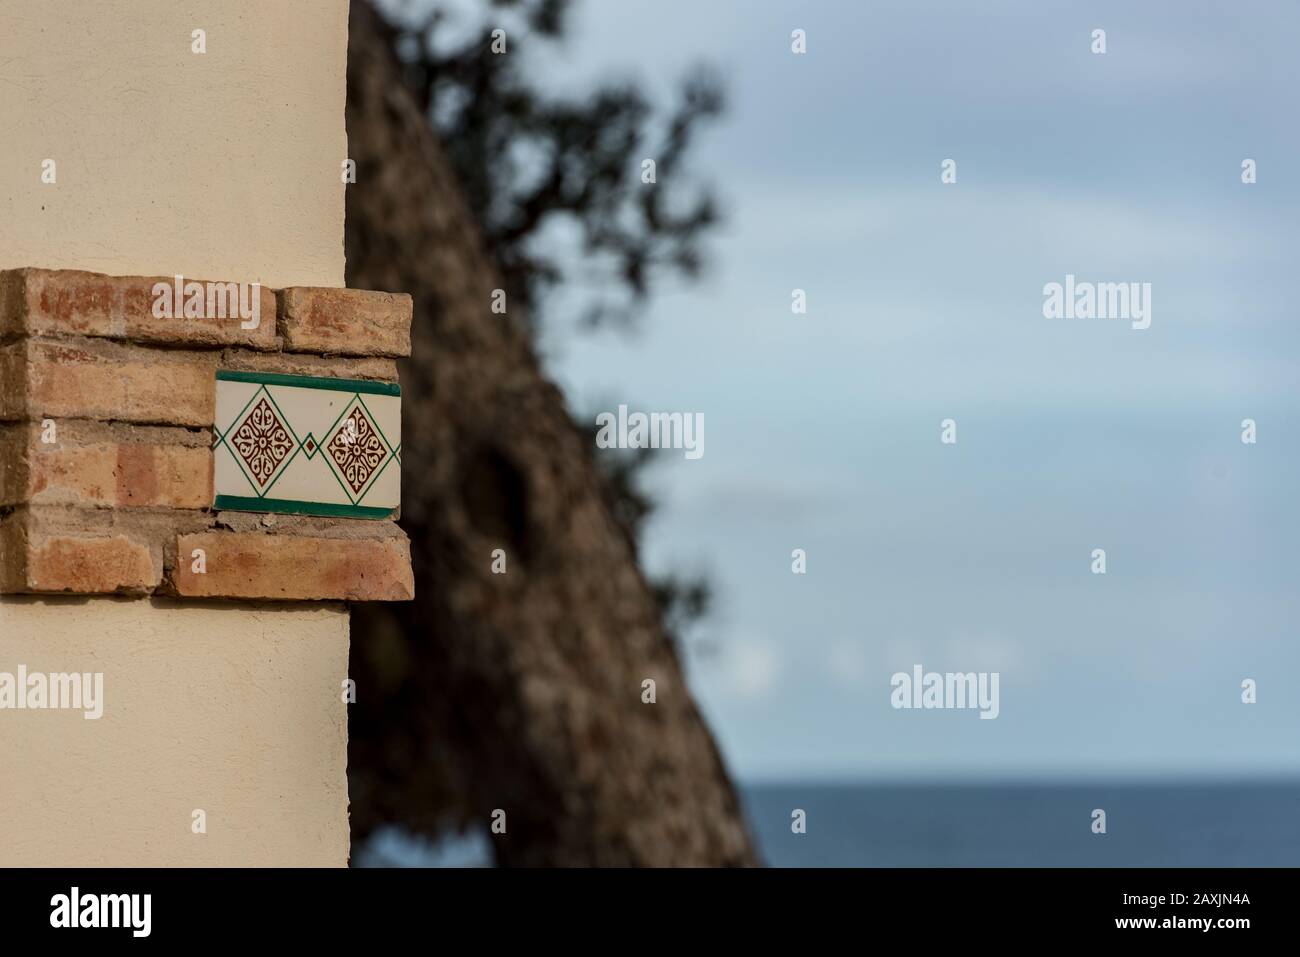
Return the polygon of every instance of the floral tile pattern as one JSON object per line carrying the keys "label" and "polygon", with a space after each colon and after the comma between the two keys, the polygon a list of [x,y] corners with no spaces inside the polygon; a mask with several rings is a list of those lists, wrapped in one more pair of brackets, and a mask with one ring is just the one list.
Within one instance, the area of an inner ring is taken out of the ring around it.
{"label": "floral tile pattern", "polygon": [[400,387],[395,384],[277,374],[218,370],[216,377],[216,417],[213,437],[215,505],[217,509],[387,519],[400,505],[401,436]]}
{"label": "floral tile pattern", "polygon": [[258,489],[265,489],[280,466],[287,459],[297,443],[280,420],[266,397],[259,397],[254,407],[237,427],[228,442],[246,472],[254,482]]}
{"label": "floral tile pattern", "polygon": [[346,414],[342,424],[330,439],[327,449],[333,465],[337,468],[353,495],[361,495],[363,490],[376,475],[387,457],[391,453],[365,415],[358,398],[357,404]]}

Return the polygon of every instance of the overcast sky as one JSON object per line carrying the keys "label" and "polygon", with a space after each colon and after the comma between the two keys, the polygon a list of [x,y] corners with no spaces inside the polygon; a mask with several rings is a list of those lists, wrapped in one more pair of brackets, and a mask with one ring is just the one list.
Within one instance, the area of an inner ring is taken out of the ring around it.
{"label": "overcast sky", "polygon": [[[1300,8],[1280,3],[818,2],[585,1],[561,52],[523,51],[557,88],[583,89],[594,78],[632,77],[667,93],[692,62],[711,61],[726,79],[729,113],[699,142],[692,176],[716,184],[729,218],[710,245],[712,268],[704,282],[660,294],[636,334],[576,335],[553,310],[543,343],[549,368],[576,408],[703,412],[707,451],[697,462],[665,450],[650,483],[664,502],[645,540],[651,569],[706,569],[719,588],[719,607],[701,633],[718,651],[689,657],[692,684],[734,770],[743,778],[1276,773],[1300,770],[1300,636],[1297,632],[1298,442],[1296,267],[1299,60],[1293,55]],[[1000,716],[890,708],[890,676],[918,664],[929,670],[1000,672]],[[1078,279],[1152,283],[1152,324],[1043,318],[1043,284]],[[808,315],[790,314],[793,288],[807,290]],[[791,574],[791,549],[808,551],[807,575]],[[943,418],[957,420],[957,445],[939,443]],[[1107,549],[1107,575],[1090,573],[1092,549]],[[957,184],[940,184],[940,161],[957,160]],[[1244,678],[1258,681],[1258,705],[1240,703]],[[1258,184],[1241,184],[1242,159],[1258,161]],[[790,53],[792,29],[807,30],[807,55]],[[1258,444],[1241,443],[1241,420],[1258,421]],[[1090,53],[1093,29],[1106,29],[1107,53]]]}

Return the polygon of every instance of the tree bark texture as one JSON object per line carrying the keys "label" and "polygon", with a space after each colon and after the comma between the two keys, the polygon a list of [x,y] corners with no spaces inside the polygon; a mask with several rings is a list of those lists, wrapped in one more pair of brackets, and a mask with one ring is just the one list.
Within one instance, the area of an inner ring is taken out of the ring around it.
{"label": "tree bark texture", "polygon": [[[404,363],[403,525],[411,536],[418,598],[405,606],[359,606],[354,613],[351,664],[359,701],[350,707],[350,778],[354,840],[391,821],[429,834],[474,823],[488,826],[496,809],[505,811],[506,832],[491,837],[502,865],[747,865],[757,862],[735,791],[688,688],[631,543],[608,509],[591,448],[572,423],[560,391],[545,378],[519,315],[493,315],[489,305],[500,280],[439,144],[401,79],[384,23],[364,0],[354,0],[351,11],[347,113],[350,157],[357,163],[357,183],[347,186],[346,241],[348,286],[410,293],[414,299],[413,356]],[[492,550],[505,550],[507,574],[492,574]],[[643,703],[644,680],[655,680],[656,703]]]}

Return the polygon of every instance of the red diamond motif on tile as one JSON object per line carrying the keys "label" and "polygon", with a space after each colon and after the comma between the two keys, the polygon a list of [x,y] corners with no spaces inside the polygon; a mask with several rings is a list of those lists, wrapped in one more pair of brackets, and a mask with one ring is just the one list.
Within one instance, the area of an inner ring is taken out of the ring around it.
{"label": "red diamond motif on tile", "polygon": [[228,443],[242,459],[249,473],[260,488],[265,488],[277,469],[293,449],[294,440],[266,398],[262,398],[228,439]]}
{"label": "red diamond motif on tile", "polygon": [[387,449],[360,407],[356,406],[344,420],[327,445],[326,450],[351,489],[353,495],[359,494],[386,457]]}

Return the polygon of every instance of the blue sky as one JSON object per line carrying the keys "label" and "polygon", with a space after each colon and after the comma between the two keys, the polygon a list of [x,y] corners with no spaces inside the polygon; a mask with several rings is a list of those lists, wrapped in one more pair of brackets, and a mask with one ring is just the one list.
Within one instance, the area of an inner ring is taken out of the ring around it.
{"label": "blue sky", "polygon": [[[710,61],[727,82],[729,112],[699,143],[691,176],[715,184],[727,212],[704,282],[660,293],[636,333],[576,334],[561,299],[550,304],[542,349],[574,408],[704,412],[707,454],[696,462],[665,450],[650,482],[663,504],[645,539],[651,569],[705,569],[719,588],[718,610],[697,635],[712,652],[689,655],[690,680],[736,774],[749,779],[1295,773],[1300,767],[1296,569],[1300,354],[1294,285],[1300,143],[1293,114],[1300,83],[1293,47],[1300,9],[1288,4],[1123,3],[741,2],[583,2],[561,51],[521,50],[557,89],[584,89],[593,79],[634,78],[667,95],[690,63]],[[1000,671],[1001,715],[992,722],[958,711],[896,711],[889,706],[890,675],[919,663],[931,671]],[[1070,273],[1084,280],[1151,282],[1154,320],[1145,332],[1118,321],[1043,319],[1042,287]],[[1241,679],[1259,682],[1259,704],[1240,703]],[[808,315],[790,314],[791,289],[807,290]],[[1259,444],[1241,444],[1240,421],[1257,419]],[[1108,574],[1090,574],[1090,551],[1107,549]],[[957,420],[958,444],[941,445],[939,422]],[[791,549],[807,549],[808,574],[791,574]],[[808,54],[789,52],[793,28],[807,30]],[[1241,184],[1240,162],[1257,160],[1259,183]],[[1107,30],[1107,54],[1089,52],[1092,29]],[[939,183],[944,158],[958,161],[957,184]]]}

